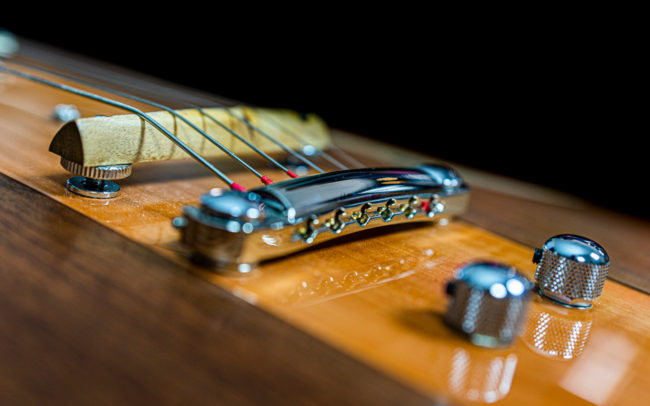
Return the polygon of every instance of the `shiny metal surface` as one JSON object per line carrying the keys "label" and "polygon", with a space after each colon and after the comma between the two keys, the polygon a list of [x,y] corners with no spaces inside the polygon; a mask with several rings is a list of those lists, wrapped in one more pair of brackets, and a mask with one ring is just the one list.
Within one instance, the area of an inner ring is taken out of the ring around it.
{"label": "shiny metal surface", "polygon": [[19,45],[17,38],[10,32],[4,29],[0,28],[0,55],[11,55],[18,51]]}
{"label": "shiny metal surface", "polygon": [[476,345],[488,347],[500,347],[508,345],[519,331],[526,316],[529,298],[529,291],[534,285],[513,268],[500,264],[488,262],[477,262],[466,265],[458,270],[456,280],[448,283],[447,292],[450,298],[445,320],[450,326],[463,333]]}
{"label": "shiny metal surface", "polygon": [[592,306],[592,301],[601,295],[606,277],[609,269],[610,259],[603,247],[588,238],[569,234],[549,238],[541,249],[536,249],[533,261],[538,264],[535,276],[541,294],[564,305],[579,308],[588,308]]}
{"label": "shiny metal surface", "polygon": [[322,175],[299,178],[294,180],[277,183],[252,191],[264,196],[270,196],[281,202],[289,211],[294,210],[291,214],[298,219],[308,215],[317,215],[332,211],[342,205],[347,206],[352,206],[367,202],[383,201],[408,195],[427,193],[435,193],[456,192],[465,188],[461,179],[451,168],[429,165],[416,168],[384,168],[330,172]]}
{"label": "shiny metal surface", "polygon": [[112,165],[92,167],[86,167],[77,163],[68,160],[62,157],[60,162],[62,167],[73,174],[76,175],[88,178],[100,180],[119,180],[130,176],[132,169],[131,164],[119,165]]}
{"label": "shiny metal surface", "polygon": [[247,264],[246,270],[263,260],[284,255],[333,238],[362,230],[409,221],[436,221],[462,212],[467,205],[469,188],[451,168],[433,165],[414,168],[376,168],[347,170],[305,177],[274,184],[245,193],[216,189],[201,197],[201,207],[184,207],[183,219],[174,222],[182,231],[182,240],[190,249],[193,255],[221,266]]}
{"label": "shiny metal surface", "polygon": [[66,122],[75,120],[81,117],[81,115],[78,109],[75,105],[69,104],[57,104],[53,110],[52,114],[53,118],[59,121],[64,123]]}
{"label": "shiny metal surface", "polygon": [[80,176],[68,178],[65,186],[67,190],[76,194],[86,197],[100,199],[104,199],[113,198],[119,196],[120,190],[119,185],[113,182],[104,180],[97,180]]}
{"label": "shiny metal surface", "polygon": [[120,190],[119,185],[111,181],[127,178],[131,173],[131,164],[90,167],[85,167],[77,163],[61,158],[61,166],[68,171],[76,175],[80,175],[68,179],[65,186],[67,190],[76,194],[86,197],[100,199],[104,199],[113,198],[119,196]]}

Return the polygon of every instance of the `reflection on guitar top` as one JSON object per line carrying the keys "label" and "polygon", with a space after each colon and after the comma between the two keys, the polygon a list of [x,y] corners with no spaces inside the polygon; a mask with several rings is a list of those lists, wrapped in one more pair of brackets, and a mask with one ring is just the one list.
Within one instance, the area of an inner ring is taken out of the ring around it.
{"label": "reflection on guitar top", "polygon": [[531,308],[523,339],[526,344],[537,353],[547,357],[567,360],[580,357],[589,339],[592,322],[591,312],[565,308],[555,305],[542,304],[541,302]]}
{"label": "reflection on guitar top", "polygon": [[[389,265],[385,265],[366,271],[355,271],[349,272],[342,277],[335,277],[331,275],[316,275],[310,280],[305,279],[288,291],[279,293],[277,297],[278,302],[287,305],[294,305],[303,306],[315,304],[325,300],[329,300],[346,295],[356,293],[367,289],[371,289],[379,285],[390,282],[410,276],[414,274],[415,270],[403,270],[405,267],[397,267]],[[404,265],[404,259],[400,261]]]}
{"label": "reflection on guitar top", "polygon": [[453,352],[448,375],[448,385],[450,392],[462,399],[477,402],[494,403],[507,395],[510,389],[517,364],[517,356],[512,353],[496,354],[489,352],[471,355],[465,350],[457,347]]}

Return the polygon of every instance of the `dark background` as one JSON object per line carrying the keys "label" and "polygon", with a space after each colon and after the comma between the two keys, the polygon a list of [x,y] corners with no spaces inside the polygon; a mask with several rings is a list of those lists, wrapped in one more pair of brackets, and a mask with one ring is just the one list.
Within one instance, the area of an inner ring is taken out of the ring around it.
{"label": "dark background", "polygon": [[646,148],[647,127],[641,102],[646,97],[641,87],[638,73],[642,56],[633,45],[634,33],[600,23],[589,27],[549,23],[529,31],[525,20],[515,27],[487,24],[472,28],[462,25],[440,27],[429,19],[400,21],[401,25],[389,17],[361,27],[356,20],[337,16],[323,21],[266,21],[265,26],[248,19],[226,22],[218,16],[204,20],[128,20],[116,19],[49,26],[0,22],[13,33],[143,72],[170,81],[248,103],[318,113],[330,126],[372,137],[463,164],[556,188],[619,211],[650,218],[645,208]]}

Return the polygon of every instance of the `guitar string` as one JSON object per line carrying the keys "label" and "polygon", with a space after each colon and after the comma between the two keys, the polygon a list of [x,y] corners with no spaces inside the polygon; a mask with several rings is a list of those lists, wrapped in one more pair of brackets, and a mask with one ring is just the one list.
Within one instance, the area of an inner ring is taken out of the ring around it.
{"label": "guitar string", "polygon": [[[342,169],[348,169],[348,167],[344,165],[340,162],[324,151],[320,151],[323,158],[332,164]],[[283,126],[281,127],[277,125],[278,123],[269,116],[263,113],[266,117],[267,121],[271,122],[274,127],[282,130],[293,138],[295,139],[299,138],[297,135]],[[303,151],[304,154],[304,148]]]}
{"label": "guitar string", "polygon": [[[153,103],[140,97],[135,96],[131,93],[122,92],[110,87],[103,86],[97,83],[81,79],[77,76],[66,74],[43,67],[36,62],[24,57],[14,56],[14,61],[27,66],[70,80],[74,81],[109,92],[112,92],[126,98],[131,98],[144,103],[153,105],[154,107],[165,108],[159,103]],[[199,108],[188,102],[181,103],[195,109],[245,144],[274,165],[279,168],[290,176],[294,178],[299,176],[289,170],[272,157],[265,153],[204,110]],[[286,151],[294,155],[297,153],[270,135],[263,134],[268,138]],[[243,121],[240,117],[236,116],[228,107],[220,103],[210,101],[210,103],[214,103],[218,105],[217,107],[224,108],[227,113],[238,120]],[[324,171],[304,157],[300,157],[302,161],[319,172],[324,173]],[[177,95],[175,99],[180,99]]]}
{"label": "guitar string", "polygon": [[114,100],[63,84],[59,83],[8,67],[4,64],[0,63],[0,72],[4,72],[18,77],[61,90],[99,102],[128,111],[139,116],[165,135],[180,148],[227,184],[233,189],[241,191],[247,191],[242,186],[232,180],[179,139],[170,132],[163,126],[147,114],[134,107],[118,101]]}
{"label": "guitar string", "polygon": [[[27,58],[18,56],[14,56],[12,61],[19,64],[33,68],[104,91],[111,92],[117,95],[135,100],[164,110],[178,117],[185,122],[186,120],[168,107],[156,102],[151,101],[135,95],[117,90],[112,87],[107,87],[96,83],[81,79],[77,76],[69,75],[43,67],[38,63]],[[243,117],[239,117],[231,111],[229,107],[221,103],[214,101],[210,101],[223,109],[231,116],[247,125],[250,129],[257,132],[278,146],[289,154],[295,157],[313,169],[321,173],[326,172],[307,158],[287,146],[266,132],[255,126],[248,120]],[[206,111],[186,101],[181,103],[198,110],[199,112],[244,143],[266,159],[289,175],[294,178],[298,176],[287,168],[249,142]],[[207,138],[213,141],[209,136],[191,124],[193,128]],[[305,144],[304,140],[292,133],[291,136],[299,142]],[[268,184],[270,179],[266,178],[261,178],[263,182]],[[176,96],[177,101],[180,98]]]}
{"label": "guitar string", "polygon": [[[12,63],[19,63],[74,81],[144,103],[162,109],[179,118],[210,140],[216,141],[167,106],[137,96],[100,85],[96,83],[83,80],[76,76],[67,75],[60,72],[45,68],[29,58],[13,55]],[[294,151],[273,137],[267,132],[254,125],[244,117],[239,117],[221,102],[216,102],[214,96],[207,97],[199,95],[198,98],[216,104],[233,117],[245,123],[249,128],[275,143],[288,153],[320,173],[325,173],[322,169],[304,156]],[[201,113],[237,138],[290,176],[297,177],[297,175],[244,139],[201,108]],[[267,116],[267,121],[271,121],[275,128],[288,135],[306,146],[312,146],[295,133],[262,111],[257,111]],[[334,143],[330,143],[331,147],[340,155],[354,166],[361,167],[367,166],[352,157]],[[325,150],[319,150],[318,157],[326,160],[341,169],[349,169]],[[182,104],[200,110],[188,101],[187,96],[182,98]],[[266,184],[273,182],[267,177],[263,177],[257,172],[258,177]],[[179,99],[177,90],[173,98]],[[158,93],[164,92],[165,88],[159,89]],[[117,86],[116,83],[108,82],[113,86]],[[152,94],[151,90],[147,89],[147,93]],[[1,59],[9,59],[1,55]],[[72,68],[66,70],[73,72]],[[123,83],[119,86],[125,87]],[[144,91],[139,87],[140,92]],[[255,173],[254,169],[250,168]]]}
{"label": "guitar string", "polygon": [[365,164],[360,161],[356,158],[355,158],[347,152],[340,147],[334,143],[332,143],[334,150],[346,160],[354,167],[360,168],[367,167],[369,166]]}
{"label": "guitar string", "polygon": [[[221,103],[211,100],[211,103],[215,104],[218,107],[222,108],[229,114],[246,125],[252,130],[263,136],[280,147],[286,152],[304,163],[313,169],[321,173],[325,173],[325,171],[319,167],[312,161],[305,157],[306,154],[301,154],[288,147],[269,134],[268,131],[260,129],[260,128],[254,125],[245,117],[239,117],[231,111],[229,107]],[[349,169],[349,168],[333,158],[327,151],[319,150],[321,157],[341,169]],[[280,131],[290,136],[303,145],[303,147],[312,146],[296,134],[290,131],[284,127],[285,131]],[[267,116],[267,121],[270,116],[258,109],[258,114]],[[195,105],[190,103],[190,107],[196,109],[200,109]],[[330,144],[335,148],[341,149],[339,147],[332,143]],[[206,113],[206,117],[210,118],[210,114]]]}
{"label": "guitar string", "polygon": [[[94,88],[100,90],[156,107],[169,113],[181,120],[214,144],[261,179],[264,184],[269,184],[273,183],[272,179],[261,174],[231,151],[177,112],[165,105],[128,93],[85,80],[40,66],[34,62],[22,59],[18,60],[14,59],[12,62],[35,69]],[[293,178],[298,176],[272,158],[214,117],[210,116],[208,117],[225,130],[276,166]],[[200,113],[206,115],[205,111],[200,110]]]}
{"label": "guitar string", "polygon": [[[298,153],[292,149],[288,147],[270,135],[266,132],[253,125],[249,120],[244,117],[239,117],[232,112],[227,106],[221,105],[219,107],[223,108],[232,116],[245,124],[252,130],[263,136],[280,147],[286,152],[291,155],[295,157],[312,168],[321,173],[326,172],[311,161],[303,155]],[[304,143],[304,140],[298,139],[299,142]]]}
{"label": "guitar string", "polygon": [[[229,107],[224,102],[224,98],[218,99],[214,95],[206,94],[197,94],[190,89],[182,91],[180,98],[178,89],[173,89],[164,84],[150,84],[145,88],[136,85],[131,82],[127,87],[125,78],[120,77],[122,74],[111,71],[109,73],[113,79],[109,81],[106,75],[100,77],[92,76],[93,81],[102,81],[109,84],[114,87],[118,86],[122,88],[130,88],[132,93],[134,89],[140,94],[145,93],[151,96],[153,94],[160,96],[167,102],[171,100],[180,101],[181,104],[190,107],[194,107],[197,103],[206,105],[213,104],[222,107]],[[339,146],[332,142],[331,144],[332,151],[318,150],[318,155],[314,158],[321,158],[343,169],[342,166],[332,161],[333,157],[330,152],[334,152],[339,155],[352,166],[361,167],[367,166],[351,156]],[[75,65],[67,61],[65,70],[72,72],[76,75],[82,75],[89,78],[88,72],[81,73],[79,68],[75,69]],[[318,171],[304,155],[297,154],[294,150],[289,153],[307,165]],[[303,147],[310,146],[302,137],[294,133],[289,134],[287,129],[284,133],[290,136],[303,145]],[[19,55],[14,55],[14,59],[30,60],[30,59]],[[270,138],[268,131],[263,131],[266,133],[260,135]],[[242,119],[232,114],[230,114],[240,121]],[[32,59],[31,63],[35,63]],[[119,79],[120,83],[116,83]],[[152,87],[156,89],[152,91]]]}
{"label": "guitar string", "polygon": [[[333,142],[332,145],[337,152],[345,158],[352,166],[357,167],[365,167],[368,165],[365,165],[350,155],[342,149],[335,144]],[[267,120],[271,122],[275,126],[281,129],[286,133],[291,136],[295,139],[299,139],[301,137],[296,134],[281,123],[277,121],[272,117],[267,115]],[[325,151],[320,151],[324,158],[332,163],[337,166],[342,167],[342,169],[347,169],[347,167],[338,161],[328,153]]]}
{"label": "guitar string", "polygon": [[[304,144],[303,147],[311,146],[313,145],[307,143],[298,135],[284,126],[280,126],[278,122],[266,113],[260,112],[262,115],[266,116],[267,121],[270,121],[275,127],[296,140]],[[349,168],[333,157],[327,151],[319,150],[318,151],[322,158],[341,169],[349,169]],[[244,118],[236,117],[237,118],[249,126],[248,127],[264,136],[269,137],[268,133],[255,126]],[[294,156],[306,163],[305,158],[293,152]],[[336,149],[341,149],[333,143],[330,144]],[[313,134],[309,129],[307,133]],[[364,166],[362,163],[360,166]]]}
{"label": "guitar string", "polygon": [[[303,147],[308,147],[313,145],[304,142],[300,136],[282,124],[266,113],[262,112],[262,114],[266,116],[267,120],[271,122],[278,129],[298,141],[303,143]],[[341,169],[349,169],[349,166],[347,166],[333,156],[330,152],[320,149],[315,151],[320,157]],[[366,167],[368,166],[355,159],[333,142],[331,143],[332,148],[337,152],[354,167]],[[308,134],[313,134],[313,131],[307,130]],[[253,127],[251,128],[259,132],[261,131]]]}
{"label": "guitar string", "polygon": [[[168,103],[171,99],[182,100],[180,103],[189,107],[194,107],[200,100],[205,104],[213,104],[225,108],[228,113],[235,118],[245,123],[249,128],[275,143],[276,145],[280,142],[273,138],[267,131],[263,131],[258,127],[253,126],[250,122],[239,117],[232,113],[222,101],[217,101],[216,96],[202,94],[198,95],[187,91],[183,92],[181,98],[177,88],[172,93],[163,97]],[[336,144],[332,142],[330,144],[333,150],[352,166],[361,167],[367,166],[351,156]],[[315,170],[322,173],[325,172],[304,156],[290,149],[283,144],[281,148]],[[127,86],[132,89],[136,89],[140,93],[144,92],[150,95],[154,92],[161,96],[169,87],[160,84],[156,84],[157,91],[152,91],[150,86],[145,89],[132,84]],[[334,158],[328,151],[320,149],[317,156],[342,169],[347,169],[349,168]],[[38,69],[44,69],[39,63],[26,57],[18,55],[13,55],[14,61],[22,61],[20,62],[31,64]],[[281,132],[290,136],[302,144],[306,147],[311,145],[298,135],[284,127]],[[77,80],[79,75],[90,77],[87,72],[81,73],[68,63],[65,69],[69,72],[74,72],[75,76],[67,76],[72,80]],[[116,86],[123,88],[127,87],[124,83],[115,84],[116,78],[109,82],[104,74],[101,79],[96,77],[91,77],[95,81],[102,81],[110,84],[112,89]],[[191,103],[189,100],[190,95],[193,100]],[[60,72],[49,71],[55,74]]]}

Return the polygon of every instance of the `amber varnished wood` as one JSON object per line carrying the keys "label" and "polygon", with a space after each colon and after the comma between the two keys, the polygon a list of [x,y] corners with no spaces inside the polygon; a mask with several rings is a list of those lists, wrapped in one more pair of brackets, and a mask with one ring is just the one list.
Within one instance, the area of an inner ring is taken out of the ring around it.
{"label": "amber varnished wood", "polygon": [[[508,178],[449,163],[458,169],[472,186],[472,197],[469,211],[461,217],[472,223],[500,234],[530,247],[538,247],[550,236],[565,233],[580,234],[599,242],[606,247],[613,264],[608,277],[650,294],[650,256],[646,247],[650,246],[650,221],[602,208],[567,194]],[[372,157],[381,162],[397,164],[404,162],[425,162],[431,158],[419,153],[365,138],[334,131],[335,143],[353,151],[373,151]]]}
{"label": "amber varnished wood", "polygon": [[261,310],[196,277],[181,266],[29,188],[0,174],[0,385],[0,404],[10,405],[59,404],[63,405],[172,404],[386,404],[430,404],[429,400]]}
{"label": "amber varnished wood", "polygon": [[[81,381],[86,389],[78,393],[80,404],[98,392],[110,404],[125,400],[211,401],[225,385],[223,403],[266,400],[271,403],[338,403],[346,399],[353,404],[417,404],[426,399],[456,403],[540,404],[643,404],[650,383],[649,296],[639,291],[648,288],[647,223],[594,207],[566,195],[462,167],[458,169],[474,188],[469,212],[452,222],[434,225],[404,225],[388,231],[371,231],[309,248],[299,254],[265,263],[248,275],[221,274],[189,262],[170,221],[185,205],[196,204],[200,194],[220,184],[197,164],[188,160],[135,164],[133,176],[122,182],[122,196],[109,200],[92,200],[66,192],[63,186],[67,175],[46,147],[60,125],[50,118],[51,109],[58,103],[76,104],[84,116],[114,113],[107,108],[17,79],[6,79],[0,92],[0,172],[27,186],[4,178],[2,224],[9,238],[2,245],[5,332],[14,327],[15,339],[0,347],[5,385],[17,400],[38,400]],[[562,307],[535,295],[523,333],[511,347],[496,350],[475,347],[441,322],[447,301],[443,287],[460,265],[481,258],[511,264],[533,279],[532,249],[559,231],[584,234],[600,241],[612,255],[614,280],[607,280],[602,296],[588,312]],[[335,131],[334,141],[364,162],[409,165],[432,159]],[[218,161],[234,180],[247,187],[257,186],[255,179],[227,161]],[[34,370],[31,365],[44,358],[46,367]],[[265,168],[265,174],[281,179],[279,172]],[[243,393],[252,388],[261,388],[259,393]]]}

